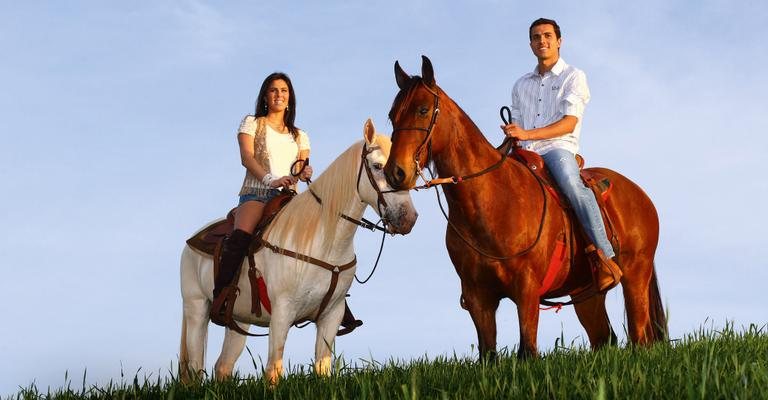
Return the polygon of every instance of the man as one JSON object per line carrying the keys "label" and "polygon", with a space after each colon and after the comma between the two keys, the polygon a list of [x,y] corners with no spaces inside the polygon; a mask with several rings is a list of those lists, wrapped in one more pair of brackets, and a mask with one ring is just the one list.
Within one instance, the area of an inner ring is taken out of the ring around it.
{"label": "man", "polygon": [[535,70],[522,76],[515,84],[512,91],[512,123],[501,126],[506,136],[520,139],[522,148],[539,153],[561,191],[565,195],[589,238],[597,248],[589,254],[590,260],[596,268],[596,280],[600,291],[606,291],[619,283],[622,273],[615,261],[615,253],[608,239],[599,208],[593,193],[581,180],[575,156],[578,150],[582,115],[590,96],[584,72],[567,64],[560,56],[561,36],[560,28],[554,20],[540,18],[533,22],[529,29],[530,46],[538,61]]}

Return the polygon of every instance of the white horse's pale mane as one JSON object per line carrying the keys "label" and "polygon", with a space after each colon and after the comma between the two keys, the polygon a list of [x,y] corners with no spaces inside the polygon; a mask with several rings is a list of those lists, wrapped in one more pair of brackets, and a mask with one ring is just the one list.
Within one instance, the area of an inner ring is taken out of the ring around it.
{"label": "white horse's pale mane", "polygon": [[[309,187],[322,201],[322,206],[308,190],[294,197],[280,212],[263,236],[279,247],[292,246],[289,250],[301,252],[307,254],[316,239],[322,239],[322,255],[328,254],[332,248],[336,233],[336,224],[342,223],[339,214],[346,210],[355,196],[357,189],[357,180],[363,140],[352,145],[331,163],[328,167]],[[388,136],[376,135],[374,141],[387,158],[391,148],[391,142]],[[369,184],[364,170],[361,177],[362,185]]]}

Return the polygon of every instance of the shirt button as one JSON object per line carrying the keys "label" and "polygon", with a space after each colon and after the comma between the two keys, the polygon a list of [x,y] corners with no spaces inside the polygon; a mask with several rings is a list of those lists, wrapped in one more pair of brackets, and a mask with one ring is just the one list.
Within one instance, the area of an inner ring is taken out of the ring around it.
{"label": "shirt button", "polygon": [[537,116],[540,116],[540,114],[537,114]]}
{"label": "shirt button", "polygon": [[538,101],[541,101],[541,99],[538,99]]}

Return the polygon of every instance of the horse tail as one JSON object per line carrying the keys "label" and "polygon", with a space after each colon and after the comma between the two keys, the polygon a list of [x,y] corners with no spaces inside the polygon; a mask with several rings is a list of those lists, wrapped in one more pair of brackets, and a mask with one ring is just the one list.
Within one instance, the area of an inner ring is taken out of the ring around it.
{"label": "horse tail", "polygon": [[648,289],[649,309],[652,337],[652,341],[661,341],[666,342],[668,338],[668,328],[666,314],[662,304],[658,282],[655,267],[654,265]]}

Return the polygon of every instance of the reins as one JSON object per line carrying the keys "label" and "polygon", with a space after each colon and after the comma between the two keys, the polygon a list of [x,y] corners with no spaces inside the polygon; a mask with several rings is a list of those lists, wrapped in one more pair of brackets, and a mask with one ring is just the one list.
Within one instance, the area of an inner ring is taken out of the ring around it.
{"label": "reins", "polygon": [[[340,212],[339,217],[349,222],[373,232],[377,230],[382,231],[382,237],[379,249],[375,263],[370,273],[365,279],[360,280],[355,273],[354,279],[359,283],[363,284],[367,283],[376,271],[382,253],[387,231],[387,222],[385,218],[380,219],[376,224],[363,217],[359,219],[354,218]],[[383,195],[397,190],[392,190],[382,191],[377,185],[369,166],[367,162],[367,156],[374,151],[379,149],[378,145],[369,147],[364,143],[362,148],[360,164],[357,175],[356,188],[359,194],[359,187],[363,169],[364,169],[371,185],[377,193],[377,208],[381,216],[381,206],[387,207],[386,201]],[[309,163],[309,159],[304,160],[298,160],[291,166],[292,176],[299,176]],[[308,190],[317,203],[322,205],[322,200],[316,192],[309,188]],[[294,173],[294,168],[297,162],[303,162],[301,167],[298,172]],[[307,178],[307,183],[310,184],[311,180]],[[380,222],[385,226],[378,226]]]}
{"label": "reins", "polygon": [[[427,166],[431,179],[426,179],[421,171],[419,154],[427,147],[427,158],[425,165],[429,164],[431,157],[431,140],[433,129],[440,111],[439,104],[439,94],[423,82],[419,81],[422,86],[434,96],[434,108],[430,123],[427,128],[416,127],[406,128],[393,128],[393,137],[396,132],[417,130],[426,132],[425,138],[414,153],[414,161],[417,173],[426,184],[412,188],[416,190],[427,189],[434,186],[439,207],[448,224],[464,243],[483,256],[497,260],[505,260],[521,256],[531,251],[540,240],[547,212],[548,200],[544,183],[531,171],[539,186],[543,197],[543,207],[538,230],[533,242],[522,250],[508,256],[497,256],[484,251],[466,238],[450,220],[443,206],[437,186],[445,184],[457,184],[486,174],[500,167],[506,160],[513,146],[517,146],[516,140],[509,137],[504,140],[498,149],[503,149],[499,161],[480,171],[457,177],[435,178],[432,170]],[[504,113],[506,108],[507,115],[512,114],[507,107],[503,107],[500,111],[502,119],[507,123]]]}
{"label": "reins", "polygon": [[532,243],[522,250],[511,255],[505,256],[497,256],[489,253],[481,249],[466,238],[450,220],[443,206],[441,198],[437,186],[439,185],[434,185],[436,195],[441,212],[449,225],[452,229],[462,240],[465,243],[478,253],[486,257],[497,260],[506,260],[524,255],[532,250],[540,240],[544,225],[548,204],[548,197],[544,185],[539,178],[534,175],[542,193],[543,201],[543,206],[538,229],[536,236]]}

